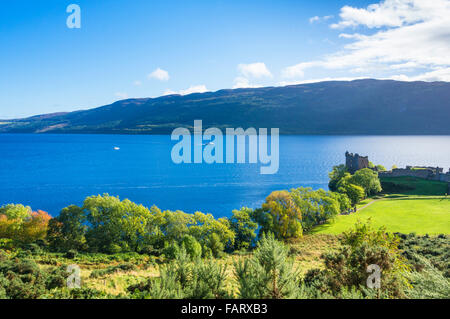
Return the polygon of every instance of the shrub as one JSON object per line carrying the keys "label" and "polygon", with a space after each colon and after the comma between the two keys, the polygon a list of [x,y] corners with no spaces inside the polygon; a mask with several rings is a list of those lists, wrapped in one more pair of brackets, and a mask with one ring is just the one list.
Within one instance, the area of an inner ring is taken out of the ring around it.
{"label": "shrub", "polygon": [[122,247],[114,243],[110,243],[112,244],[109,244],[106,250],[106,252],[110,253],[111,254],[116,254],[121,252],[122,251]]}
{"label": "shrub", "polygon": [[215,233],[212,233],[208,238],[206,246],[210,249],[212,255],[216,258],[218,258],[222,256],[225,246],[225,245],[221,240],[219,236]]}
{"label": "shrub", "polygon": [[320,271],[316,270],[311,270],[305,277],[304,282],[323,291],[328,291],[337,297],[344,287],[355,287],[364,293],[364,290],[360,288],[365,286],[368,277],[367,266],[373,264],[377,265],[381,268],[382,276],[380,292],[382,296],[397,297],[404,297],[404,290],[407,285],[407,280],[406,275],[409,270],[405,258],[401,256],[400,251],[398,247],[399,239],[393,235],[386,233],[384,227],[374,231],[369,224],[363,224],[358,222],[353,230],[344,233],[342,238],[340,239],[342,246],[338,251],[324,254],[324,258],[325,270]]}
{"label": "shrub", "polygon": [[429,260],[422,256],[416,254],[415,256],[424,266],[420,272],[414,271],[407,275],[411,285],[406,289],[406,294],[409,298],[416,299],[450,299],[450,280],[444,276],[444,274],[433,266]]}
{"label": "shrub", "polygon": [[147,280],[147,282],[131,286],[127,289],[131,294],[131,298],[145,298],[160,299],[173,298],[200,299],[223,298],[231,297],[225,288],[226,272],[226,267],[211,261],[205,263],[198,258],[192,261],[184,248],[181,248],[172,262],[168,265],[160,268],[160,277]]}
{"label": "shrub", "polygon": [[195,258],[201,257],[202,253],[202,248],[200,244],[193,236],[187,235],[183,238],[182,244],[182,248],[183,246],[189,256],[194,259]]}
{"label": "shrub", "polygon": [[163,250],[163,254],[166,258],[170,259],[174,259],[179,253],[180,252],[180,248],[178,244],[176,242],[172,242],[170,245],[167,241]]}
{"label": "shrub", "polygon": [[35,299],[43,296],[51,289],[64,287],[65,281],[65,273],[60,268],[55,268],[45,271],[41,270],[34,261],[27,259],[16,258],[14,259],[7,259],[0,262],[0,279],[1,287],[0,292],[5,298],[18,299]]}
{"label": "shrub", "polygon": [[259,299],[272,298],[276,299],[285,298],[295,298],[298,293],[298,272],[294,269],[292,260],[288,256],[289,250],[287,246],[280,242],[276,241],[273,235],[264,235],[260,241],[256,250],[251,258],[239,261],[235,263],[235,275],[238,282],[238,293],[240,298],[249,299]]}
{"label": "shrub", "polygon": [[78,254],[78,252],[76,250],[72,249],[70,250],[68,250],[65,255],[65,258],[72,259],[74,259]]}

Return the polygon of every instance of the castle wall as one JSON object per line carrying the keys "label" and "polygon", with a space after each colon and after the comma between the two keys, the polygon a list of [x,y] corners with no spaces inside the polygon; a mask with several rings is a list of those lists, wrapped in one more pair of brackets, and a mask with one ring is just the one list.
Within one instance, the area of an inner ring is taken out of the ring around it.
{"label": "castle wall", "polygon": [[379,172],[379,176],[382,177],[400,177],[405,176],[422,178],[427,179],[431,177],[430,171],[428,170],[412,170],[400,168],[399,168],[386,172]]}
{"label": "castle wall", "polygon": [[[401,177],[405,176],[445,182],[449,183],[449,193],[450,191],[450,171],[444,174],[443,172],[443,168],[435,167],[426,167],[410,166],[406,166],[406,168],[396,168],[390,171],[382,172],[378,172],[380,177]],[[361,156],[358,154],[349,153],[347,150],[345,154],[346,160],[346,166],[349,172],[353,174],[360,169],[369,167],[369,163],[368,156]]]}
{"label": "castle wall", "polygon": [[447,174],[440,174],[439,176],[439,180],[441,181],[450,183],[450,173],[445,173]]}
{"label": "castle wall", "polygon": [[432,180],[440,181],[450,183],[450,172],[448,173],[442,173],[436,174],[431,170],[426,169],[416,170],[407,169],[401,168],[396,168],[398,169],[394,169],[391,171],[383,172],[379,172],[379,176],[382,177],[400,177],[405,176],[414,177]]}

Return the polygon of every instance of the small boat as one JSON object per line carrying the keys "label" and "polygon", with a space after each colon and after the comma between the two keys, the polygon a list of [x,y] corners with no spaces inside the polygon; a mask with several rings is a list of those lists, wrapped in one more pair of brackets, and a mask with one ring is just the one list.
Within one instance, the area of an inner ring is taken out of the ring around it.
{"label": "small boat", "polygon": [[120,148],[118,147],[114,147],[114,150],[120,150]]}

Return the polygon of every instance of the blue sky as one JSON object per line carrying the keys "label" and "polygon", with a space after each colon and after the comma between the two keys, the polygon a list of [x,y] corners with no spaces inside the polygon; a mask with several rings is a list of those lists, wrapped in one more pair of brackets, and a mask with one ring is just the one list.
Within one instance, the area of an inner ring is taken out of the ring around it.
{"label": "blue sky", "polygon": [[[19,0],[3,3],[0,12],[0,120],[59,111],[69,111],[95,107],[128,97],[154,97],[166,94],[212,91],[224,88],[281,85],[331,79],[350,79],[367,77],[406,80],[450,80],[450,61],[448,15],[450,11],[449,0],[426,1],[422,0],[352,1],[263,1],[213,1],[128,1],[116,0],[26,1]],[[81,29],[70,29],[65,25],[68,14],[65,9],[71,2],[81,7]]]}

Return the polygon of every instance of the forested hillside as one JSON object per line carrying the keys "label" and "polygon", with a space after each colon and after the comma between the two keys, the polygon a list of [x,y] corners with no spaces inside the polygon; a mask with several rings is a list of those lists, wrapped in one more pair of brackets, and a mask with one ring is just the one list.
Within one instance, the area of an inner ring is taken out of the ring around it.
{"label": "forested hillside", "polygon": [[109,105],[83,111],[42,115],[24,119],[0,121],[0,132],[57,133],[110,133],[133,134],[167,134],[177,127],[192,127],[195,119],[202,119],[204,127],[214,126],[219,128],[232,127],[280,128],[280,134],[445,134],[450,134],[450,126],[448,122],[450,115],[450,82],[403,82],[387,80],[356,80],[348,82],[326,82],[278,87],[238,89],[185,95],[172,95],[153,98],[130,99],[118,101]]}

